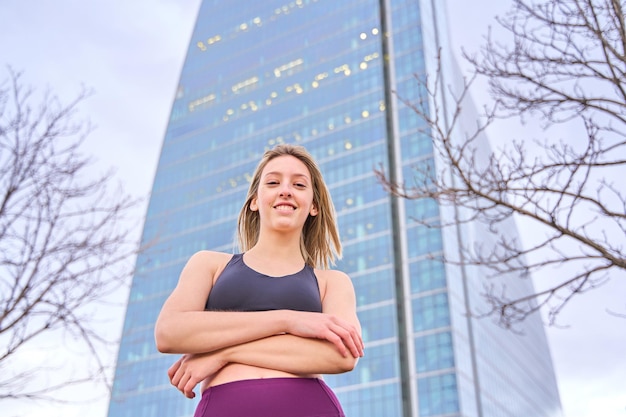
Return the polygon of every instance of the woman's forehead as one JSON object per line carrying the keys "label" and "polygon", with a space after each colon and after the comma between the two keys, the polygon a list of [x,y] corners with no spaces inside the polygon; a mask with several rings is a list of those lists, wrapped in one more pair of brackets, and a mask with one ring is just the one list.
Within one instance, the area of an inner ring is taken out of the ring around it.
{"label": "woman's forehead", "polygon": [[262,173],[264,176],[273,174],[277,174],[298,175],[310,178],[310,173],[308,168],[302,161],[295,157],[290,155],[282,155],[274,158],[267,163],[263,169]]}

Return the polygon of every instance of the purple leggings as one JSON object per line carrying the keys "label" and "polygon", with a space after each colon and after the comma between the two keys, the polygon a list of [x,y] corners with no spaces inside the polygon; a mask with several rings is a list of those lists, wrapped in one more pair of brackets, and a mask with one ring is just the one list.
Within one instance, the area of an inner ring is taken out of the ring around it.
{"label": "purple leggings", "polygon": [[336,397],[332,391],[320,378],[269,378],[267,379],[256,379],[231,382],[207,388],[204,392],[193,417],[345,417],[341,407]]}

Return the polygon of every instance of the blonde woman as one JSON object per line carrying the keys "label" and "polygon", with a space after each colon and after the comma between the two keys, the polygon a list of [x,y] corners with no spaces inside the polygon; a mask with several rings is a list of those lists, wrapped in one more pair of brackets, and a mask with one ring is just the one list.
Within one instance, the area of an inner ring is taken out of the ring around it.
{"label": "blonde woman", "polygon": [[155,326],[156,344],[160,352],[185,354],[167,371],[171,382],[188,398],[193,398],[196,385],[201,384],[202,397],[194,417],[337,417],[345,416],[336,397],[320,376],[352,371],[364,351],[352,283],[346,274],[329,268],[341,254],[341,245],[335,220],[334,207],[320,171],[312,156],[302,146],[280,145],[265,153],[256,170],[239,217],[239,242],[242,253],[236,254],[202,251],[193,255],[183,269],[176,287],[164,304]]}

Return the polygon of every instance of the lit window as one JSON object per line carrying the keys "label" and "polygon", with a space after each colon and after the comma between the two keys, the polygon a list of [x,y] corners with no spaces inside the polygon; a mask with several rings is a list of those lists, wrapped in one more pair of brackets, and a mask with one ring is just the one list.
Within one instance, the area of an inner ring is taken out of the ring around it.
{"label": "lit window", "polygon": [[210,94],[206,96],[193,101],[189,104],[189,109],[190,111],[194,111],[196,107],[198,107],[211,102],[212,101],[216,98],[215,94]]}
{"label": "lit window", "polygon": [[[334,73],[337,74],[341,72],[343,72],[345,73],[350,71],[349,66],[350,65],[345,64],[340,66],[334,69]],[[348,75],[347,73],[346,75]]]}
{"label": "lit window", "polygon": [[379,54],[377,53],[373,53],[364,57],[364,61],[367,62],[371,61],[377,58],[378,58]]}
{"label": "lit window", "polygon": [[221,36],[219,34],[208,39],[207,42],[210,46],[211,45],[221,40]]}
{"label": "lit window", "polygon": [[246,88],[254,86],[259,80],[259,78],[255,76],[236,84],[232,87],[232,91],[235,93],[239,92],[239,90],[246,89]]}
{"label": "lit window", "polygon": [[292,73],[294,68],[295,68],[303,64],[304,60],[301,58],[298,59],[290,62],[274,69],[274,74],[277,78],[281,76],[283,72],[288,72],[287,76],[288,75]]}

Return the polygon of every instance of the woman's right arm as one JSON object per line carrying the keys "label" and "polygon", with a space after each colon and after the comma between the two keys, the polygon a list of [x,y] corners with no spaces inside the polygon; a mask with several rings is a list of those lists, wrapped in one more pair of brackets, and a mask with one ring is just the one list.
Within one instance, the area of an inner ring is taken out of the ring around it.
{"label": "woman's right arm", "polygon": [[214,312],[204,311],[206,302],[213,285],[214,278],[225,267],[231,255],[217,252],[201,251],[191,257],[181,272],[177,286],[165,302],[155,324],[155,338],[157,349],[163,353],[198,353],[211,352],[216,350],[280,333],[282,331],[279,314],[244,313],[234,312]]}
{"label": "woman's right arm", "polygon": [[182,271],[177,285],[164,304],[155,325],[155,339],[158,350],[163,353],[207,353],[279,334],[288,333],[304,337],[330,340],[342,353],[346,351],[356,352],[359,340],[354,340],[354,331],[349,323],[326,314],[280,310],[257,312],[234,312],[204,311],[206,300],[212,288],[214,278],[226,265],[231,255],[216,252],[202,251],[192,256]]}

